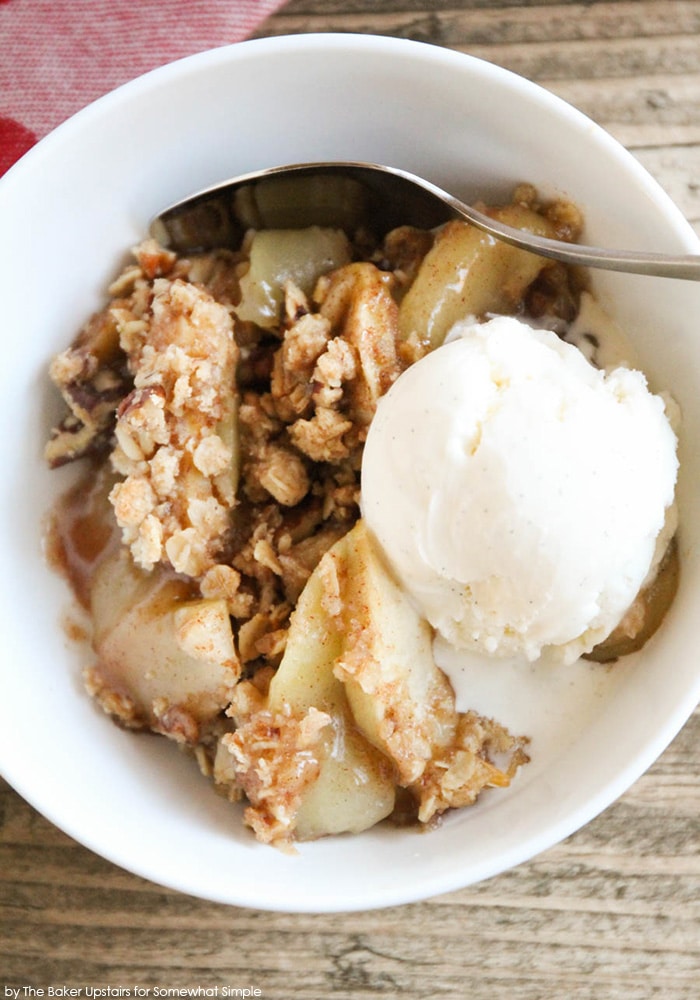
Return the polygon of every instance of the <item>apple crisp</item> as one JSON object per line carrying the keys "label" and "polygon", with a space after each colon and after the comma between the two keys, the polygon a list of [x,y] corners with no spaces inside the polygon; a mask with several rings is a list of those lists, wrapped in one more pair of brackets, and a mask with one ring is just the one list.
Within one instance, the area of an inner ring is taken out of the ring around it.
{"label": "apple crisp", "polygon": [[[485,789],[506,786],[527,758],[525,737],[511,735],[496,721],[456,710],[452,687],[433,659],[431,632],[392,576],[360,516],[360,475],[364,442],[379,399],[410,364],[437,345],[455,313],[482,315],[499,310],[570,322],[578,311],[579,280],[569,269],[482,237],[462,222],[432,232],[405,227],[377,236],[360,229],[350,238],[340,230],[249,231],[238,248],[181,256],[146,239],[109,288],[109,302],[51,364],[50,373],[68,408],[45,448],[50,466],[84,458],[86,477],[54,511],[53,553],[91,616],[94,662],[86,674],[87,689],[104,710],[122,725],[163,734],[187,750],[222,794],[244,802],[245,820],[260,841],[282,847],[329,834],[361,831],[384,819],[432,825],[448,810],[472,804]],[[533,226],[551,236],[576,239],[581,220],[571,205],[539,203],[533,188],[522,186],[507,207],[489,209],[514,225]],[[446,283],[453,247],[473,266],[475,278],[455,305]],[[450,247],[443,276],[421,269],[427,254],[442,242]],[[284,261],[296,256],[305,266],[292,274]]]}

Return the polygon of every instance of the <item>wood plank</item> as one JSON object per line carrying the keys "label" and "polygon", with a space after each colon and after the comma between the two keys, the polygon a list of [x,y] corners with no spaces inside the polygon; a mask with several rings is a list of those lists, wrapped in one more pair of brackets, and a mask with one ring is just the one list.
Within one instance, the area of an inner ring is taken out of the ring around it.
{"label": "wood plank", "polygon": [[323,12],[314,12],[314,7],[292,0],[255,34],[261,35],[321,31],[365,32],[408,37],[450,47],[471,46],[502,46],[524,44],[536,45],[576,41],[602,41],[626,40],[641,43],[648,39],[671,38],[686,38],[700,33],[700,6],[693,0],[675,3],[664,0],[632,0],[627,2],[595,4],[593,11],[591,3],[511,4],[452,4],[448,7],[427,9],[425,3],[415,7],[408,3],[386,1],[378,11],[376,5],[356,3],[344,5],[343,10],[332,15],[332,4],[314,5],[316,9],[323,6]]}

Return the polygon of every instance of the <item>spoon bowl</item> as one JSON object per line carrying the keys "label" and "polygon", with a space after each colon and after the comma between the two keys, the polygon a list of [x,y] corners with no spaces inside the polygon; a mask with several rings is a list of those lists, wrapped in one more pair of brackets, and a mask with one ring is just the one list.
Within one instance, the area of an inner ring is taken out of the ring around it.
{"label": "spoon bowl", "polygon": [[238,244],[246,228],[300,228],[312,225],[335,225],[353,230],[362,223],[381,234],[402,224],[430,230],[452,219],[463,219],[498,240],[566,264],[663,277],[700,280],[700,255],[675,255],[627,250],[612,250],[555,240],[509,226],[472,207],[430,182],[408,171],[373,163],[346,161],[291,164],[248,173],[197,192],[163,210],[151,223],[150,232],[161,244],[184,253]]}

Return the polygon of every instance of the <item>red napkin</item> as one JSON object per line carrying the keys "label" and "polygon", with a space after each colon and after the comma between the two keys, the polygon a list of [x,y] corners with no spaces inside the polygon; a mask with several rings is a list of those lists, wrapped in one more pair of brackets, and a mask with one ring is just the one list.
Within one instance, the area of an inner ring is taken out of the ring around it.
{"label": "red napkin", "polygon": [[270,15],[283,5],[284,0],[0,0],[0,176],[44,134],[87,104],[121,84],[153,68],[189,54],[245,39]]}

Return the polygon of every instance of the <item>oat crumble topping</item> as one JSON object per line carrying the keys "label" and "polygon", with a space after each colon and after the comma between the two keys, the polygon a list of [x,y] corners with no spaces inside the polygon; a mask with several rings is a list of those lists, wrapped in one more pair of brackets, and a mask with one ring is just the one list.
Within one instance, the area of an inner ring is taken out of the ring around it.
{"label": "oat crumble topping", "polygon": [[[403,811],[408,796],[412,820],[432,824],[446,810],[472,803],[485,788],[507,785],[526,758],[525,741],[475,713],[457,713],[451,686],[430,658],[428,636],[379,570],[360,528],[360,471],[363,444],[378,401],[406,367],[427,349],[399,330],[399,307],[436,235],[402,226],[379,241],[357,235],[350,261],[319,275],[310,291],[284,281],[278,322],[254,320],[254,304],[241,308],[254,233],[249,233],[240,248],[181,257],[146,239],[110,287],[110,301],[51,364],[50,375],[67,403],[67,416],[53,431],[45,453],[52,467],[85,456],[108,470],[108,488],[97,502],[99,523],[113,525],[112,540],[97,553],[89,576],[96,662],[85,676],[89,692],[121,725],[158,731],[188,749],[222,794],[246,803],[245,820],[260,841],[287,849],[297,837],[357,829]],[[416,631],[425,662],[418,686],[404,660],[387,667],[393,646],[382,632],[379,594],[395,604],[397,619]],[[552,265],[519,293],[519,307],[570,309],[576,293],[566,274]],[[348,818],[332,788],[348,778],[333,770],[339,759],[373,795]],[[548,208],[550,224],[575,238],[577,218],[562,205]],[[337,817],[324,828],[313,795],[320,788]],[[533,190],[523,186],[515,201],[543,214]]]}

